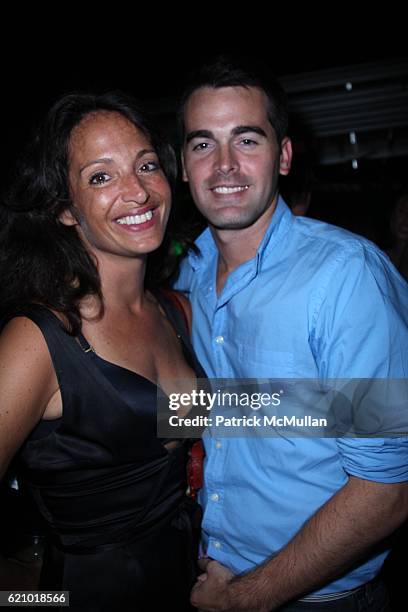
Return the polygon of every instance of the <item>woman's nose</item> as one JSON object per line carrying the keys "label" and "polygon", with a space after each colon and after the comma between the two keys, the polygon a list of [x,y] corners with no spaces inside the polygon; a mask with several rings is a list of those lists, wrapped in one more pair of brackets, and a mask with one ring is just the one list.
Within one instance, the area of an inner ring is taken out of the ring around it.
{"label": "woman's nose", "polygon": [[125,202],[129,202],[133,201],[139,205],[144,204],[148,201],[150,195],[143,183],[137,176],[133,175],[126,180],[126,184],[124,188],[123,199]]}

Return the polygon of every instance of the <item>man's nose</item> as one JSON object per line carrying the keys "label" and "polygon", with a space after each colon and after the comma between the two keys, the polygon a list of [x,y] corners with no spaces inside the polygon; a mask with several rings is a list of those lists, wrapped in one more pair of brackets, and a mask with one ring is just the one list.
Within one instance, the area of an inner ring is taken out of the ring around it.
{"label": "man's nose", "polygon": [[234,152],[230,146],[224,146],[219,148],[218,156],[216,162],[216,169],[219,173],[227,175],[234,172],[238,170],[239,164],[236,156]]}

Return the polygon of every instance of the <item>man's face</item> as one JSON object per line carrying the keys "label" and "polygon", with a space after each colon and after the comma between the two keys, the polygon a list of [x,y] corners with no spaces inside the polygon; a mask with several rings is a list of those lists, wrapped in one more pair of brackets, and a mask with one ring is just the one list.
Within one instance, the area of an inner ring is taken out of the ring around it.
{"label": "man's face", "polygon": [[252,226],[262,219],[271,217],[276,206],[278,175],[289,173],[291,158],[291,142],[286,137],[279,147],[274,130],[267,117],[267,98],[262,90],[252,87],[229,87],[217,88],[205,87],[195,91],[187,101],[184,114],[186,136],[183,148],[183,179],[189,183],[192,196],[199,210],[215,229],[241,229]]}

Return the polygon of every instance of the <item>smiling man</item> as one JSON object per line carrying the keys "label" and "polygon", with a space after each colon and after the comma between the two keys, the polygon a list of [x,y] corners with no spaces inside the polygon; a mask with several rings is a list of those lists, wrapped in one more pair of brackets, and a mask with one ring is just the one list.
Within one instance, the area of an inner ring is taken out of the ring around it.
{"label": "smiling man", "polygon": [[[278,177],[289,172],[293,150],[287,134],[287,112],[284,94],[278,83],[239,65],[222,60],[204,68],[185,93],[180,111],[183,175],[198,209],[207,218],[209,226],[196,242],[199,252],[189,252],[176,285],[190,297],[193,310],[193,344],[208,375],[217,378],[300,378],[309,379],[406,378],[408,373],[407,286],[385,255],[371,243],[341,229],[306,218],[294,217],[278,193]],[[204,507],[203,544],[206,557],[202,562],[204,572],[192,592],[192,603],[202,610],[355,610],[387,610],[387,594],[377,576],[387,553],[382,541],[404,521],[408,513],[408,439],[290,437],[283,435],[274,437],[206,438],[205,485],[201,500]]]}

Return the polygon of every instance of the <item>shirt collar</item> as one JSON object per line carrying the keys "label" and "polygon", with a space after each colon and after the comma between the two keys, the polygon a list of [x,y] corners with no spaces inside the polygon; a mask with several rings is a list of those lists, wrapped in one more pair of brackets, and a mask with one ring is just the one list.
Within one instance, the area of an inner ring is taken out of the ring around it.
{"label": "shirt collar", "polygon": [[[259,266],[268,256],[272,251],[272,247],[283,238],[291,227],[294,217],[290,210],[281,196],[279,196],[276,208],[274,212],[269,226],[260,244],[255,259]],[[199,250],[199,253],[190,252],[189,257],[191,265],[194,270],[198,269],[217,253],[217,248],[211,232],[208,227],[197,239],[195,243]]]}

